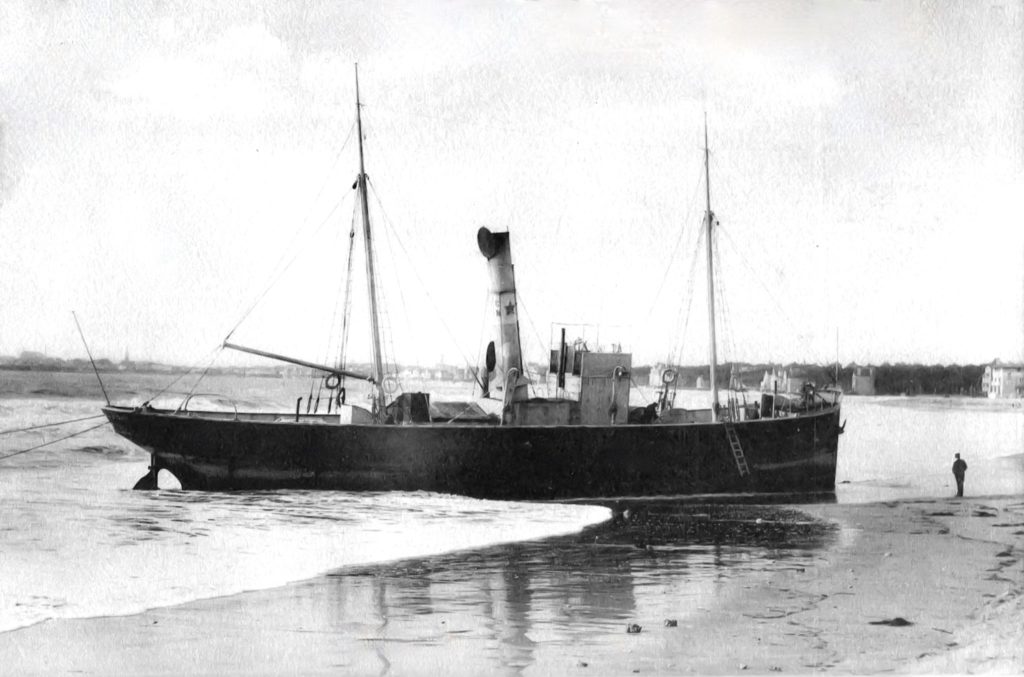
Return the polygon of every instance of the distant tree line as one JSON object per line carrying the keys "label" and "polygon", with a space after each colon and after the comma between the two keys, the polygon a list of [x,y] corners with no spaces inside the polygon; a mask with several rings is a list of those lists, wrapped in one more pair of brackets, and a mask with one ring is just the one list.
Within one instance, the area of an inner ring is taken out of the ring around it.
{"label": "distant tree line", "polygon": [[877,394],[897,394],[918,395],[926,394],[945,395],[981,395],[981,381],[986,365],[927,365],[899,363],[895,364],[884,363],[875,368],[875,386]]}
{"label": "distant tree line", "polygon": [[[874,366],[875,390],[878,395],[981,395],[981,381],[986,365],[928,365],[900,363],[894,364],[885,363]],[[775,364],[724,363],[717,366],[716,374],[719,385],[723,388],[729,384],[730,374],[735,373],[747,388],[755,388],[759,386],[765,372],[787,373],[792,381],[808,381],[819,387],[835,385],[837,373],[835,364],[827,365],[793,363],[781,365]],[[702,378],[704,387],[708,386],[709,368],[705,366],[675,366],[682,387],[695,387],[698,378]],[[857,368],[849,364],[838,369],[838,382],[845,391],[851,390],[852,378]],[[651,383],[660,383],[660,374],[652,374]]]}

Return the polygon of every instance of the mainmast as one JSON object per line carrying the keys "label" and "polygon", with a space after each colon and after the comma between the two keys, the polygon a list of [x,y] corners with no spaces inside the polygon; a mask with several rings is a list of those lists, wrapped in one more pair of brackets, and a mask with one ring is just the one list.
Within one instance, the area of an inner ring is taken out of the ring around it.
{"label": "mainmast", "polygon": [[706,216],[707,263],[708,295],[710,367],[710,386],[712,394],[712,422],[717,421],[719,405],[716,370],[717,371],[716,331],[715,314],[714,285],[713,258],[713,244],[712,239],[713,233],[714,215],[711,209],[710,196],[709,160],[707,118],[705,113],[704,135],[705,139],[705,168],[706,190]]}
{"label": "mainmast", "polygon": [[384,375],[380,335],[376,285],[370,223],[368,208],[367,177],[364,164],[363,137],[361,122],[361,107],[358,80],[358,64],[355,64],[355,73],[357,114],[357,130],[359,145],[359,153],[360,171],[358,179],[358,186],[360,195],[366,258],[373,355],[373,378],[377,392],[374,397],[373,414],[379,422],[384,419],[384,410],[386,403],[383,383]]}

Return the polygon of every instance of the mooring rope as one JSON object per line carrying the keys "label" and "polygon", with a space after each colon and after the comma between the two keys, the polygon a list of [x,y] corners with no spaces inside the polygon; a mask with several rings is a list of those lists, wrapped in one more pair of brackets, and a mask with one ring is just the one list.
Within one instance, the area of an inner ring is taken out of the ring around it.
{"label": "mooring rope", "polygon": [[19,451],[0,456],[0,460],[6,459],[36,450],[83,434],[110,424],[109,420],[102,423],[72,434]]}
{"label": "mooring rope", "polygon": [[105,414],[101,414],[91,416],[43,424],[23,428],[0,431],[0,435],[24,432],[45,428],[58,426],[71,423],[85,421],[103,417]]}

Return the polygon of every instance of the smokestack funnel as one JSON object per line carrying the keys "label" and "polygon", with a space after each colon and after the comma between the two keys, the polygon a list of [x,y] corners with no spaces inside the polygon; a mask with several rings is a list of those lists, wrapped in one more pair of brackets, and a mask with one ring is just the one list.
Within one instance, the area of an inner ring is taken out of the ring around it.
{"label": "smokestack funnel", "polygon": [[[517,401],[528,399],[528,384],[523,366],[518,319],[518,308],[509,236],[508,232],[493,232],[482,226],[477,233],[478,245],[482,255],[487,259],[490,285],[489,289],[493,305],[495,358],[490,386],[497,388],[509,388],[513,391],[505,397],[506,401]],[[515,383],[504,384],[506,373],[514,367],[519,375]]]}

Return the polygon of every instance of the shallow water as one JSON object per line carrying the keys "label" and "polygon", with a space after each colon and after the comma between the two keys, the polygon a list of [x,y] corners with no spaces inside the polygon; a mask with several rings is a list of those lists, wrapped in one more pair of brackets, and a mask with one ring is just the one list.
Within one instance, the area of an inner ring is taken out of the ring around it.
{"label": "shallow water", "polygon": [[[0,461],[0,632],[47,619],[122,614],[199,599],[282,585],[343,566],[422,556],[575,532],[610,516],[609,509],[594,506],[497,502],[425,493],[264,492],[208,493],[174,491],[134,492],[129,489],[146,470],[149,455],[112,433],[107,426],[57,444]],[[5,430],[88,416],[98,411],[99,401],[49,395],[0,399],[0,429]],[[97,424],[85,420],[62,428],[31,431],[0,437],[0,455],[17,451]],[[273,391],[255,395],[259,404],[271,407]],[[71,392],[78,393],[80,375],[72,375]],[[47,390],[60,379],[47,374]]]}
{"label": "shallow water", "polygon": [[[802,525],[798,514],[761,506],[769,497],[741,497],[744,505],[725,506],[698,498],[680,504],[661,502],[632,505],[632,512],[646,517],[620,533],[596,559],[563,538],[557,548],[522,542],[568,534],[607,520],[614,512],[607,506],[493,502],[423,493],[265,492],[223,494],[173,491],[133,492],[129,489],[147,468],[147,455],[103,426],[80,436],[0,462],[0,631],[47,619],[123,614],[248,590],[270,588],[333,570],[379,562],[437,562],[427,578],[437,585],[462,572],[482,570],[514,587],[519,580],[535,595],[560,595],[573,611],[618,627],[638,595],[673,593],[692,600],[720,592],[734,573],[777,565],[781,561],[811,557],[830,540],[827,530]],[[971,495],[1024,493],[1024,413],[1013,407],[958,400],[848,398],[843,411],[849,423],[841,441],[836,496],[801,498],[851,502],[949,494],[952,490],[951,454],[961,452],[969,464],[967,487]],[[0,431],[98,414],[100,392],[88,375],[0,372]],[[281,379],[242,379],[216,376],[203,384],[204,393],[244,392],[244,397],[203,396],[207,402],[257,409],[293,409],[295,393],[308,395],[308,381]],[[169,379],[165,376],[118,374],[107,379],[114,401],[143,402]],[[99,419],[0,437],[0,455],[24,449],[103,422]],[[399,564],[387,578],[402,595],[397,607],[416,613],[416,593],[395,582],[406,578]],[[686,524],[674,524],[669,541],[659,542],[659,526],[673,514],[686,514]],[[365,573],[338,585],[366,590],[367,581],[381,581],[380,575]],[[602,578],[600,596],[580,583]],[[554,620],[548,630],[556,634],[568,627]],[[500,543],[520,543],[497,551],[485,548]],[[443,553],[474,550],[472,558]],[[619,520],[627,505],[613,505]]]}
{"label": "shallow water", "polygon": [[942,497],[955,494],[956,488],[951,468],[956,452],[968,462],[965,486],[967,496],[1024,494],[1024,410],[1014,402],[956,398],[848,397],[843,401],[843,415],[849,423],[840,441],[836,494],[839,502],[864,502],[916,497]]}

